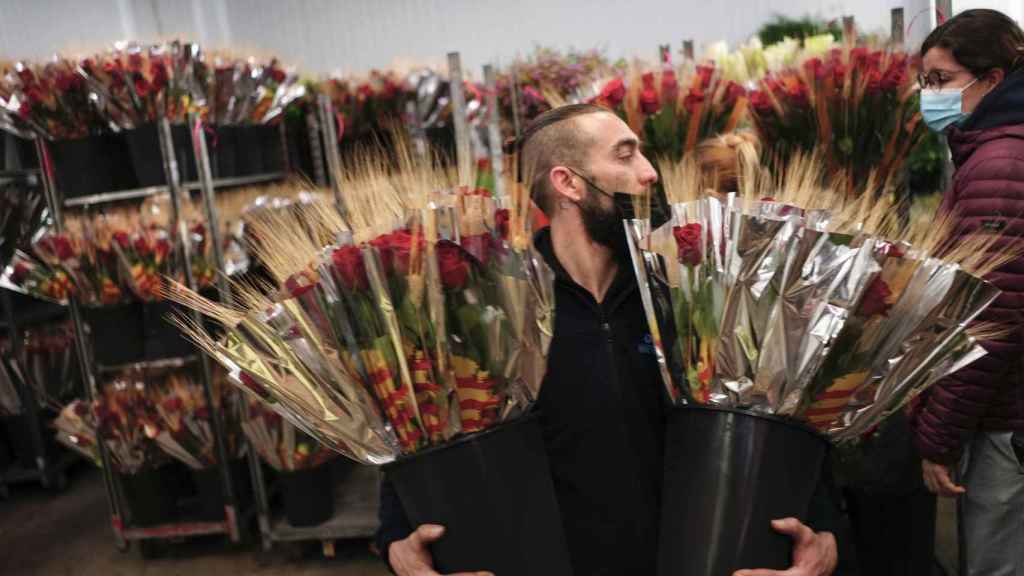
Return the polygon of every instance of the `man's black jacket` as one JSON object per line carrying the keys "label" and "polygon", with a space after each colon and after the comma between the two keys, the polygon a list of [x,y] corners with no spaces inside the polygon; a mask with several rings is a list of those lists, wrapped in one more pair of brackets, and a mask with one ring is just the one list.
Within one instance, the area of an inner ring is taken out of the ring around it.
{"label": "man's black jacket", "polygon": [[[618,275],[603,302],[599,304],[589,292],[574,282],[555,258],[547,229],[538,234],[534,244],[556,272],[556,310],[555,331],[548,358],[548,369],[538,401],[550,464],[575,576],[655,574],[663,450],[664,394],[636,281],[628,261],[621,263]],[[385,481],[382,487],[380,547],[386,558],[387,546],[412,532],[393,488]]]}

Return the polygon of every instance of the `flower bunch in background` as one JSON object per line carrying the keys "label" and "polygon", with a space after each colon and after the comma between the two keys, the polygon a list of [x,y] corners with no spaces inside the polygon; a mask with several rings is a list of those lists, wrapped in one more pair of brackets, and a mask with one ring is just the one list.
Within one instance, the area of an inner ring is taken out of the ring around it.
{"label": "flower bunch in background", "polygon": [[561,103],[551,101],[554,94],[561,101],[585,101],[593,97],[599,87],[595,87],[595,82],[612,74],[613,66],[600,50],[579,51],[571,50],[565,53],[549,48],[539,48],[526,58],[511,65],[506,72],[498,76],[497,81],[499,108],[505,124],[511,126],[513,114],[513,89],[518,89],[519,121],[524,125],[541,113]]}
{"label": "flower bunch in background", "polygon": [[452,187],[447,172],[432,165],[420,165],[407,144],[398,150],[399,165],[392,169],[385,158],[371,157],[346,171],[344,219],[329,206],[309,204],[298,211],[265,211],[251,222],[254,252],[276,281],[272,291],[236,283],[238,303],[229,306],[213,302],[176,285],[167,296],[216,320],[225,330],[223,338],[182,317],[180,325],[201,348],[230,369],[237,385],[338,452],[361,462],[380,463],[449,441],[459,434],[484,430],[523,413],[537,397],[551,325],[551,273],[532,251],[526,220],[529,204],[521,187],[506,207],[482,193]]}
{"label": "flower bunch in background", "polygon": [[227,381],[225,372],[220,369],[215,371],[211,392],[213,405],[207,403],[203,387],[191,370],[181,369],[163,370],[149,370],[146,379],[150,389],[149,398],[155,412],[155,419],[145,423],[145,432],[164,452],[193,469],[206,469],[217,464],[216,444],[214,439],[212,415],[217,414],[221,421],[226,452],[229,459],[242,457],[244,444],[241,438],[240,416],[241,410],[235,390]]}
{"label": "flower bunch in background", "polygon": [[277,413],[256,400],[248,398],[243,409],[247,412],[241,423],[241,427],[249,444],[257,453],[264,462],[276,471],[285,472],[315,468],[338,457],[338,453],[321,444]]}
{"label": "flower bunch in background", "polygon": [[830,50],[825,57],[809,57],[798,66],[771,73],[759,81],[759,89],[751,93],[751,115],[765,148],[783,162],[796,153],[821,149],[830,165],[829,175],[845,174],[850,176],[850,192],[862,187],[870,176],[881,186],[899,177],[909,153],[926,132],[918,108],[915,62],[905,53],[857,47]]}
{"label": "flower bunch in background", "polygon": [[4,111],[0,126],[23,135],[30,131],[50,140],[76,139],[92,134],[128,130],[166,118],[175,123],[184,123],[188,112],[199,112],[207,123],[221,125],[264,124],[278,121],[286,107],[304,95],[305,89],[294,73],[287,72],[275,58],[268,61],[222,55],[207,55],[194,43],[174,41],[166,43],[147,45],[135,43],[118,44],[114,49],[77,59],[59,57],[44,63],[16,62],[0,78],[0,106]]}

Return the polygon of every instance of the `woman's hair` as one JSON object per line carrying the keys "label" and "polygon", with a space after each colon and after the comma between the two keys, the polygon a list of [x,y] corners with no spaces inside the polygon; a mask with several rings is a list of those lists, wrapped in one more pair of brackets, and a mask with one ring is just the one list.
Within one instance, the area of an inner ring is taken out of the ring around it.
{"label": "woman's hair", "polygon": [[972,9],[963,12],[950,19],[931,32],[922,45],[920,53],[922,58],[933,46],[949,50],[956,61],[976,76],[980,76],[994,69],[1001,69],[1007,75],[1019,69],[1024,69],[1024,32],[1016,22],[1001,12],[990,9]]}
{"label": "woman's hair", "polygon": [[738,182],[744,166],[755,165],[760,162],[760,142],[756,134],[750,131],[742,131],[711,137],[701,142],[695,149],[696,159],[707,183],[721,192],[731,192],[738,191]]}

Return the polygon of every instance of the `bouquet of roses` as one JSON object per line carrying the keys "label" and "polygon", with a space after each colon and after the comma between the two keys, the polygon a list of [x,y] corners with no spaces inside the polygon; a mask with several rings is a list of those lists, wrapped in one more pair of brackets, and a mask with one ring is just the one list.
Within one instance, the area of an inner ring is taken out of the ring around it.
{"label": "bouquet of roses", "polygon": [[599,50],[580,51],[570,50],[566,54],[550,48],[539,48],[523,61],[518,61],[497,78],[498,101],[503,121],[511,126],[513,115],[513,102],[512,91],[517,89],[520,122],[524,124],[559,103],[551,101],[553,97],[566,101],[585,101],[591,99],[600,87],[595,88],[596,81],[611,74],[613,66]]}
{"label": "bouquet of roses", "polygon": [[12,290],[38,298],[55,302],[66,305],[68,297],[75,293],[75,285],[71,278],[63,269],[50,267],[45,263],[19,250],[15,252],[11,262],[5,269],[0,279],[0,287]]}
{"label": "bouquet of roses", "polygon": [[735,81],[722,79],[721,71],[711,65],[699,65],[680,80],[681,71],[666,60],[659,71],[635,71],[626,85],[620,77],[608,81],[594,101],[617,111],[637,133],[643,136],[647,156],[677,160],[694,149],[699,142],[708,137],[733,130],[746,118],[748,97],[746,89]]}
{"label": "bouquet of roses", "polygon": [[285,472],[314,468],[337,457],[338,453],[330,449],[302,432],[276,412],[267,408],[264,404],[249,398],[246,402],[247,417],[242,420],[241,426],[249,445],[259,454],[262,460],[275,470]]}
{"label": "bouquet of roses", "polygon": [[212,394],[214,403],[212,407],[207,403],[202,386],[187,371],[171,370],[162,374],[153,369],[148,377],[150,385],[150,399],[155,412],[155,419],[146,423],[145,432],[164,452],[195,470],[205,469],[216,465],[217,459],[211,416],[214,412],[219,415],[223,426],[225,446],[229,458],[234,459],[242,455],[244,445],[240,437],[239,405],[233,388],[227,381],[223,371],[217,370],[213,383]]}
{"label": "bouquet of roses", "polygon": [[[948,226],[939,225],[925,231],[902,228],[892,220],[890,205],[860,201],[834,211],[822,210],[822,194],[792,193],[792,188],[819,178],[805,175],[798,180],[773,180],[764,190],[777,186],[780,198],[755,201],[756,194],[748,189],[746,198],[698,199],[673,205],[674,220],[649,233],[636,224],[627,226],[633,259],[669,396],[678,403],[693,403],[744,408],[808,422],[837,441],[855,439],[937,379],[985,353],[976,342],[993,327],[965,328],[999,293],[981,277],[1000,265],[1008,256],[986,256],[993,237],[978,237],[953,248],[940,241]],[[829,194],[835,206],[842,206],[843,184]]]}
{"label": "bouquet of roses", "polygon": [[830,163],[829,175],[848,174],[850,191],[862,188],[870,173],[880,187],[899,175],[909,153],[925,134],[917,104],[916,62],[904,53],[856,48],[831,49],[825,57],[812,57],[803,61],[802,65],[770,73],[759,82],[759,89],[751,94],[751,116],[765,147],[783,161],[800,151],[824,150]]}
{"label": "bouquet of roses", "polygon": [[9,117],[18,119],[14,127],[27,126],[35,133],[48,139],[65,139],[80,138],[105,129],[106,124],[90,100],[86,81],[78,71],[75,62],[64,59],[56,59],[51,62],[42,64],[19,62],[0,79],[0,101]]}
{"label": "bouquet of roses", "polygon": [[333,77],[322,82],[310,94],[322,93],[328,95],[333,105],[338,125],[338,136],[340,140],[345,135],[356,141],[363,141],[368,136],[384,134],[388,129],[388,124],[404,118],[406,114],[406,103],[415,99],[415,92],[406,80],[393,71],[382,71],[373,70],[366,79]]}
{"label": "bouquet of roses", "polygon": [[[361,184],[348,183],[344,212],[349,222],[359,222],[358,233],[343,233],[349,226],[330,210],[306,209],[301,217],[290,211],[266,212],[249,223],[258,242],[252,248],[278,281],[276,291],[268,296],[241,285],[242,308],[214,304],[176,286],[168,296],[209,315],[227,327],[226,336],[217,340],[193,323],[182,322],[189,336],[230,370],[239,384],[321,442],[357,460],[380,463],[446,442],[460,432],[479,431],[521,413],[536,397],[538,356],[543,367],[544,339],[537,326],[550,326],[550,289],[534,290],[552,279],[535,275],[540,264],[529,248],[523,209],[508,217],[509,241],[496,234],[494,202],[480,202],[476,209],[463,193],[432,193],[447,177],[433,167],[393,171],[366,165]],[[341,232],[335,244],[324,247],[305,231],[325,228]]]}
{"label": "bouquet of roses", "polygon": [[55,437],[59,443],[81,455],[97,466],[101,466],[101,460],[97,445],[97,437],[98,421],[95,413],[88,403],[81,400],[74,400],[62,409],[53,423],[56,433]]}
{"label": "bouquet of roses", "polygon": [[146,435],[146,427],[157,421],[158,415],[150,399],[150,393],[145,371],[136,368],[126,370],[102,387],[100,395],[94,402],[92,409],[97,424],[96,429],[107,449],[115,469],[121,473],[134,474],[145,468],[154,468],[167,461],[166,454]]}

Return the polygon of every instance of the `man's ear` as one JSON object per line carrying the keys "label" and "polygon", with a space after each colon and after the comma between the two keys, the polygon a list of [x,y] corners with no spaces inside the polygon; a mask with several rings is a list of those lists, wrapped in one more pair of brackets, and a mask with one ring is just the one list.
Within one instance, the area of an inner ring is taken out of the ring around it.
{"label": "man's ear", "polygon": [[556,202],[560,200],[565,199],[577,202],[583,200],[586,191],[581,182],[568,168],[561,166],[556,166],[551,169],[548,176],[550,185],[556,196]]}

